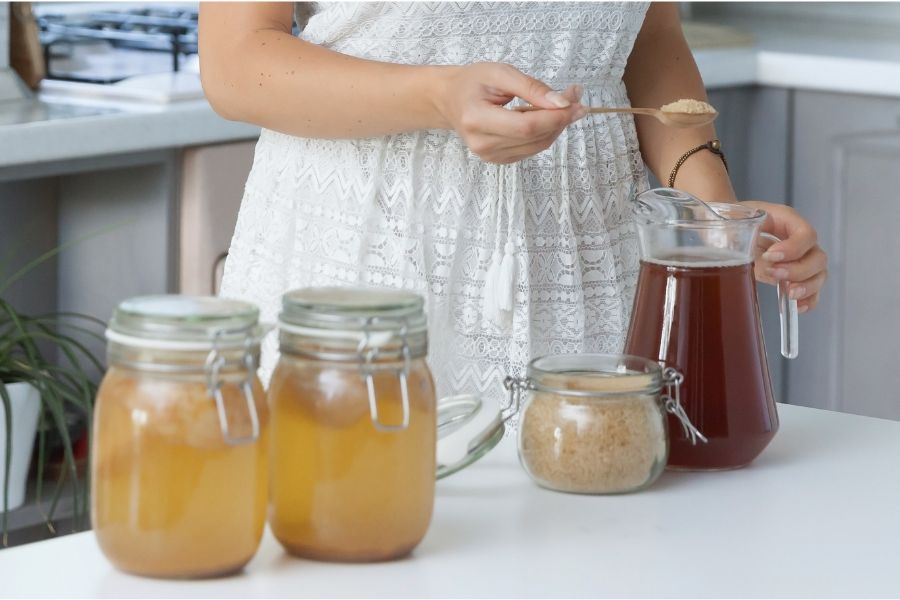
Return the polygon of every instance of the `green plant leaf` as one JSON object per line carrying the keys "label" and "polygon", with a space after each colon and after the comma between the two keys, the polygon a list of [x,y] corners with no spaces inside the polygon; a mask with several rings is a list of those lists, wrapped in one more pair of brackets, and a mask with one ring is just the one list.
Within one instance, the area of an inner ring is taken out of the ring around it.
{"label": "green plant leaf", "polygon": [[71,351],[70,346],[76,349],[89,360],[98,371],[103,371],[103,365],[83,344],[70,337],[53,333],[47,325],[41,324],[36,325],[48,337],[44,339],[51,339],[66,355],[69,360],[71,365],[76,368],[81,368],[80,362],[75,358],[75,354]]}
{"label": "green plant leaf", "polygon": [[[54,373],[63,373],[70,370],[55,366],[49,365],[44,372],[32,374],[31,379],[39,384],[43,394],[46,399],[44,405],[56,423],[58,432],[63,441],[64,459],[72,478],[73,508],[75,521],[80,524],[83,520],[87,510],[87,498],[88,490],[87,483],[80,486],[77,477],[77,464],[71,451],[72,443],[68,436],[68,431],[65,426],[65,417],[64,412],[67,402],[80,407],[90,423],[91,416],[92,394],[89,389],[65,386],[57,377],[50,376]],[[56,501],[54,501],[47,517],[52,518],[56,508]]]}
{"label": "green plant leaf", "polygon": [[[64,480],[71,477],[74,525],[77,530],[83,527],[88,509],[90,473],[86,475],[84,482],[79,482],[72,440],[68,432],[65,415],[68,406],[75,408],[85,416],[89,444],[92,436],[93,401],[97,388],[84,371],[84,364],[89,363],[103,373],[104,366],[83,343],[61,330],[74,331],[103,339],[87,326],[83,327],[71,321],[81,318],[86,325],[102,324],[102,321],[81,315],[71,315],[64,319],[48,315],[37,318],[20,314],[6,301],[0,298],[0,326],[4,334],[0,341],[0,382],[29,381],[37,387],[41,395],[41,428],[38,443],[38,474],[37,491],[39,506],[51,532],[55,532],[52,522],[58,506]],[[57,431],[62,442],[64,466],[56,483],[48,512],[43,509],[43,480],[47,456],[46,447],[46,431],[48,422]],[[50,361],[42,353],[37,342],[46,343],[60,352],[65,363],[57,364],[56,360]],[[5,540],[7,528],[7,515],[3,510],[2,523]],[[4,485],[4,496],[8,496],[8,475]]]}
{"label": "green plant leaf", "polygon": [[42,358],[39,351],[36,346],[27,334],[28,331],[24,324],[22,319],[8,302],[0,298],[0,311],[8,316],[12,324],[19,333],[20,337],[17,346],[22,348],[26,353],[27,357],[32,364],[42,363],[46,362]]}
{"label": "green plant leaf", "polygon": [[45,512],[41,503],[38,504],[39,510],[45,521],[49,531],[53,534],[58,533],[52,523],[53,516],[57,508],[59,500],[62,494],[62,489],[66,476],[66,472],[61,470],[57,478],[50,504],[49,509]]}
{"label": "green plant leaf", "polygon": [[[71,437],[66,424],[66,410],[77,410],[86,417],[88,444],[92,438],[93,404],[97,387],[83,369],[87,364],[103,373],[104,366],[83,342],[86,338],[105,341],[101,333],[107,325],[91,315],[63,312],[33,316],[21,314],[1,295],[32,271],[69,247],[136,221],[129,219],[79,237],[44,253],[26,263],[0,283],[0,397],[3,401],[4,414],[10,414],[8,392],[5,383],[23,381],[31,382],[40,392],[40,427],[38,440],[37,493],[40,509],[43,513],[43,481],[47,459],[47,430],[52,426],[58,433],[62,443],[64,464],[56,483],[48,512],[44,515],[49,529],[55,533],[52,521],[66,478],[71,476],[75,526],[81,527],[88,509],[90,472],[86,474],[84,485],[80,485]],[[0,263],[1,274],[19,249],[13,246]],[[4,509],[2,517],[3,541],[7,541],[7,515]],[[3,498],[9,498],[8,469],[3,484]],[[11,448],[11,421],[7,418],[7,446]],[[43,348],[54,356],[44,356]],[[6,461],[10,459],[11,450],[7,450]],[[94,330],[98,325],[100,332]]]}
{"label": "green plant leaf", "polygon": [[[52,419],[63,442],[64,461],[72,477],[73,485],[73,504],[77,513],[78,507],[78,487],[77,468],[73,453],[72,444],[65,421],[65,417],[62,409],[63,403],[52,385],[48,385],[46,381],[41,382],[42,393],[49,394],[53,401],[47,404]],[[51,511],[51,518],[55,508],[55,504]]]}
{"label": "green plant leaf", "polygon": [[6,280],[0,287],[0,295],[8,290],[10,286],[19,280],[35,268],[51,258],[59,254],[64,250],[88,240],[110,232],[129,223],[137,222],[134,218],[85,234],[58,246],[42,254],[29,262],[10,276]]}
{"label": "green plant leaf", "polygon": [[[105,343],[106,339],[104,335],[85,326],[76,325],[75,322],[80,318],[84,320],[88,320],[86,315],[82,315],[72,316],[72,313],[61,313],[57,314],[43,315],[40,317],[34,317],[30,320],[36,324],[46,325],[52,327],[74,331],[88,336],[94,339]],[[90,324],[94,324],[93,319],[90,319]],[[68,337],[68,334],[59,334]]]}

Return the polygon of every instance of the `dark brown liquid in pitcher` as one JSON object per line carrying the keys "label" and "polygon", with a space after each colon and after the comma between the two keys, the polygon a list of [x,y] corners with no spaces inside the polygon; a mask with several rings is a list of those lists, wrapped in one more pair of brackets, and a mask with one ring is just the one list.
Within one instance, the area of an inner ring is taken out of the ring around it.
{"label": "dark brown liquid in pitcher", "polygon": [[661,263],[642,261],[634,308],[625,349],[626,353],[664,362],[685,375],[679,397],[689,418],[709,441],[692,446],[675,417],[669,416],[670,452],[668,465],[672,468],[706,470],[738,468],[747,465],[761,453],[777,431],[778,421],[771,388],[760,322],[752,263],[741,264],[739,259],[719,265],[715,261],[697,262],[700,257],[674,256]]}

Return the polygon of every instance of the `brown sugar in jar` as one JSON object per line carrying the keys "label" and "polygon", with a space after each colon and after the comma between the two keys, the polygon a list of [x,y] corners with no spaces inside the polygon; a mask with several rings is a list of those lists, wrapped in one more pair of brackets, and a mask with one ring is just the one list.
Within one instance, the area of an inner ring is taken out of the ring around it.
{"label": "brown sugar in jar", "polygon": [[514,394],[525,395],[518,428],[518,450],[521,463],[529,475],[541,486],[564,492],[596,494],[612,494],[636,491],[651,485],[665,468],[668,450],[666,410],[674,410],[674,400],[661,394],[663,387],[672,383],[669,374],[652,361],[624,355],[585,354],[543,357],[531,362],[525,380],[507,380]]}

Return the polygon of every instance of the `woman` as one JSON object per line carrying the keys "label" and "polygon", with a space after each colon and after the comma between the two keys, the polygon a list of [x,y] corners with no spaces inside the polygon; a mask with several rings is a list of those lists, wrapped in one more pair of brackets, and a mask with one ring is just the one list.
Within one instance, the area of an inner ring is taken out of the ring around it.
{"label": "woman", "polygon": [[[519,372],[531,357],[548,353],[622,351],[640,258],[628,202],[648,185],[644,164],[663,182],[683,152],[716,138],[713,127],[671,130],[648,117],[587,115],[585,106],[660,106],[680,98],[706,98],[702,81],[683,37],[676,3],[520,3],[325,3],[297,8],[301,37],[291,35],[293,4],[200,4],[200,50],[203,85],[211,105],[224,117],[263,126],[224,276],[222,294],[258,302],[266,319],[275,319],[284,290],[313,285],[404,287],[426,295],[432,344],[430,358],[440,395],[459,393],[502,394],[502,377]],[[813,228],[789,207],[755,202],[772,215],[767,228],[784,239],[766,254],[773,261],[757,276],[788,280],[802,312],[815,307],[827,270]],[[708,200],[737,201],[721,158],[706,149],[692,155],[678,170],[676,186]],[[272,338],[264,347],[263,375],[269,375],[277,352]],[[515,97],[540,109],[519,113],[504,106]]]}

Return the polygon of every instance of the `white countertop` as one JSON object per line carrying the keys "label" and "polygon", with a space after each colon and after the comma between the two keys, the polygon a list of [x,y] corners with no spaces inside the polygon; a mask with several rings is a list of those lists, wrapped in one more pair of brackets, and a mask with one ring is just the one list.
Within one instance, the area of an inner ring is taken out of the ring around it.
{"label": "white countertop", "polygon": [[0,167],[77,159],[110,154],[119,154],[257,138],[260,128],[247,124],[226,121],[215,114],[205,99],[160,104],[132,102],[95,102],[63,103],[56,99],[51,102],[31,101],[0,102]]}
{"label": "white countertop", "polygon": [[[741,85],[762,85],[896,97],[900,98],[900,38],[883,31],[876,34],[859,26],[813,25],[796,20],[735,19],[723,23],[753,34],[754,44],[697,49],[695,57],[706,85],[711,88]],[[250,125],[228,122],[218,117],[203,99],[165,104],[127,102],[74,106],[56,103],[42,106],[38,101],[0,103],[0,167],[66,160],[86,157],[256,138],[259,129]]]}
{"label": "white countertop", "polygon": [[319,563],[288,558],[268,533],[259,552],[243,574],[225,579],[201,581],[165,581],[136,578],[116,572],[102,557],[90,532],[0,551],[0,595],[16,597],[371,597],[637,597],[870,597],[899,595],[900,485],[896,467],[900,453],[900,423],[792,406],[780,406],[783,427],[767,451],[748,469],[714,473],[665,473],[653,488],[637,494],[605,497],[561,494],[537,488],[519,467],[511,438],[476,465],[439,483],[433,523],[424,541],[409,559],[390,563],[358,565]]}
{"label": "white countertop", "polygon": [[710,48],[695,51],[695,59],[708,88],[735,85],[759,85],[900,98],[900,35],[888,28],[827,21],[808,22],[801,19],[753,18],[719,19],[716,24],[730,26],[751,34],[754,39],[753,45],[730,48]]}

